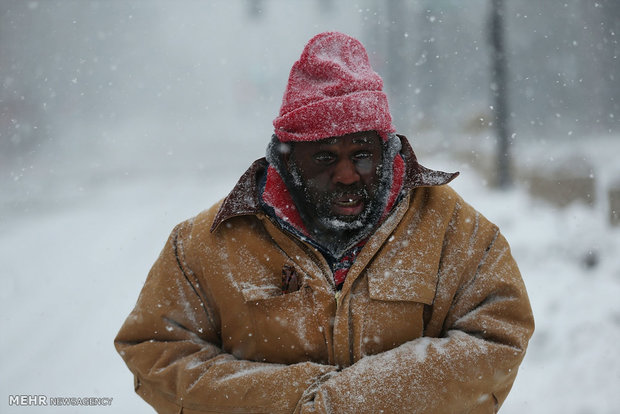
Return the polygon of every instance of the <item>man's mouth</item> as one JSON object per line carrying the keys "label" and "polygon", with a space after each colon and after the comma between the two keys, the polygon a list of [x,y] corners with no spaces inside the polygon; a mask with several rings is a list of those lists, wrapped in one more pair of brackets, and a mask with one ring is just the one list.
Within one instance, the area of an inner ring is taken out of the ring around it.
{"label": "man's mouth", "polygon": [[350,195],[336,198],[332,202],[332,210],[336,215],[343,216],[357,216],[363,211],[365,204],[362,197],[357,195]]}

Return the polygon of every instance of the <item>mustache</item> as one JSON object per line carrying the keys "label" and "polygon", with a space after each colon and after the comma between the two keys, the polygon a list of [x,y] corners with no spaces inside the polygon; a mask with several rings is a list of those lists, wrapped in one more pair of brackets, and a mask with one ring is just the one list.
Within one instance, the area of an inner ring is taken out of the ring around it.
{"label": "mustache", "polygon": [[339,199],[348,198],[346,197],[359,198],[367,201],[370,197],[369,192],[367,188],[363,186],[355,186],[351,187],[342,187],[335,190],[324,195],[324,200],[331,201]]}

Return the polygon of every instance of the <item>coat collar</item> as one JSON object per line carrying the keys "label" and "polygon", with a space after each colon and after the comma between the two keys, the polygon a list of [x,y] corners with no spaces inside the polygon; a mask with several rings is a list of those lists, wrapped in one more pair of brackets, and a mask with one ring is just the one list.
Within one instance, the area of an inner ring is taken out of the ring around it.
{"label": "coat collar", "polygon": [[[264,158],[259,158],[250,167],[240,178],[232,190],[223,201],[215,217],[211,228],[211,232],[215,231],[222,222],[237,216],[256,215],[262,212],[259,200],[258,183],[265,173],[269,163]],[[405,194],[416,188],[445,185],[458,176],[460,172],[450,173],[428,169],[419,164],[412,148],[405,136],[398,135],[402,143],[401,154],[406,164],[406,173],[401,193]]]}

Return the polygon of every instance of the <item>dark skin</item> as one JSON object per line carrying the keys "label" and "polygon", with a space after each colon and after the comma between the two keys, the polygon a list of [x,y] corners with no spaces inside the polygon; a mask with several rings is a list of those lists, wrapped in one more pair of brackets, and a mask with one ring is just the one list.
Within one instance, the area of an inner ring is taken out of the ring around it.
{"label": "dark skin", "polygon": [[[379,186],[383,152],[382,140],[375,131],[363,131],[313,142],[298,142],[292,145],[290,152],[283,155],[285,164],[297,186],[292,193],[301,215],[308,230],[319,238],[327,238],[345,240],[351,236],[350,232],[367,225],[376,207],[373,203]],[[340,240],[329,240],[335,242]]]}

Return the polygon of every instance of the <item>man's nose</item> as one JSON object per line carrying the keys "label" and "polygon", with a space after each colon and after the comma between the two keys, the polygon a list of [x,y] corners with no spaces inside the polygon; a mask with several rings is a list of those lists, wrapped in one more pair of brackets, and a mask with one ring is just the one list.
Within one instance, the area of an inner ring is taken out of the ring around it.
{"label": "man's nose", "polygon": [[336,164],[332,179],[334,183],[338,183],[346,185],[357,183],[361,178],[357,170],[353,161],[349,159],[342,159]]}

